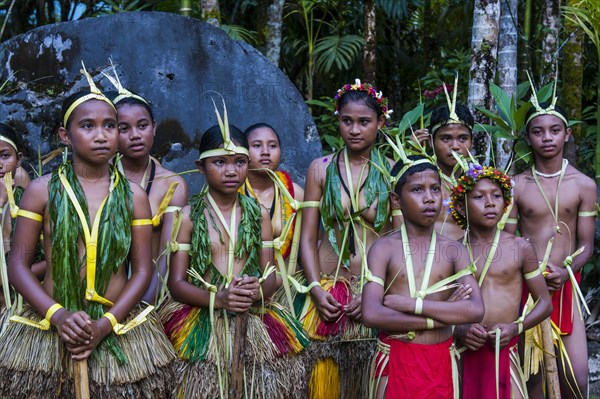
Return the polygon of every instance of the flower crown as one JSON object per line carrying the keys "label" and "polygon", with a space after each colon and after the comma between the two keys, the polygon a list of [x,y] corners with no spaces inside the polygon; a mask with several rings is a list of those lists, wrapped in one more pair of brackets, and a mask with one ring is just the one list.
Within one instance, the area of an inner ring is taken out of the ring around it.
{"label": "flower crown", "polygon": [[487,178],[495,182],[499,183],[505,202],[503,212],[506,212],[512,201],[513,196],[512,191],[513,185],[510,177],[498,169],[491,166],[482,166],[476,163],[469,163],[467,171],[458,179],[456,184],[451,190],[450,197],[446,204],[450,213],[459,226],[464,230],[467,226],[467,221],[466,217],[457,211],[455,207],[456,203],[463,202],[468,192],[472,191],[477,183],[482,179]]}
{"label": "flower crown", "polygon": [[374,99],[380,107],[382,111],[383,115],[385,115],[386,119],[390,119],[393,110],[388,109],[388,98],[384,97],[382,92],[377,92],[375,88],[369,83],[361,83],[360,79],[355,79],[355,84],[346,84],[336,92],[335,99],[335,109],[336,107],[335,115],[339,115],[339,102],[342,97],[347,93],[351,91],[362,91],[366,93]]}

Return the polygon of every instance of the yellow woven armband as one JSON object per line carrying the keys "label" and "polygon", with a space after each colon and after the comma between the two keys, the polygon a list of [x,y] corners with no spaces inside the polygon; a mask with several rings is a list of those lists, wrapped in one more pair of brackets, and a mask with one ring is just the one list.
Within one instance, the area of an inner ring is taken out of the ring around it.
{"label": "yellow woven armband", "polygon": [[430,318],[426,318],[427,325],[427,329],[429,330],[434,329],[434,320]]}
{"label": "yellow woven armband", "polygon": [[180,251],[189,251],[191,247],[191,243],[179,243],[176,241],[172,241],[168,243],[171,253],[174,253]]}
{"label": "yellow woven armband", "polygon": [[147,320],[147,316],[154,308],[154,306],[150,305],[148,307],[134,318],[124,325],[117,322],[116,318],[111,312],[106,312],[103,316],[107,318],[110,322],[114,333],[118,335],[122,335],[126,333],[132,329],[138,326]]}
{"label": "yellow woven armband", "polygon": [[518,223],[518,219],[516,218],[507,218],[505,223],[508,224],[516,224]]}
{"label": "yellow woven armband", "polygon": [[169,206],[165,209],[164,213],[172,213],[176,211],[180,211],[182,208],[178,206]]}
{"label": "yellow woven armband", "polygon": [[305,202],[301,202],[299,207],[300,209],[307,208],[316,208],[320,206],[320,201],[303,201]]}
{"label": "yellow woven armband", "polygon": [[151,219],[133,219],[131,223],[131,226],[140,226],[153,225],[153,223]]}
{"label": "yellow woven armband", "polygon": [[9,321],[15,322],[26,325],[43,330],[48,330],[51,325],[50,320],[53,315],[59,310],[64,307],[58,303],[55,303],[47,310],[46,315],[44,320],[36,321],[19,316],[14,316],[10,317]]}
{"label": "yellow woven armband", "polygon": [[38,222],[42,222],[43,220],[43,216],[37,213],[29,211],[23,209],[19,209],[16,213],[17,217],[24,217]]}
{"label": "yellow woven armband", "polygon": [[415,307],[415,312],[414,310],[415,315],[421,315],[422,313],[423,303],[423,299],[419,297],[416,298]]}
{"label": "yellow woven armband", "polygon": [[399,216],[403,216],[403,214],[401,210],[399,209],[394,209],[393,211],[392,209],[391,215],[392,217]]}
{"label": "yellow woven armband", "polygon": [[367,269],[365,274],[365,278],[367,281],[368,282],[373,282],[380,285],[385,288],[384,281],[383,279],[377,276],[374,276],[371,271]]}
{"label": "yellow woven armband", "polygon": [[46,313],[45,318],[49,323],[51,319],[51,318],[58,310],[63,309],[63,306],[61,304],[57,303],[55,303],[48,309]]}
{"label": "yellow woven armband", "polygon": [[539,268],[538,268],[533,271],[523,274],[525,280],[529,280],[541,274],[542,274],[542,270]]}
{"label": "yellow woven armband", "polygon": [[598,213],[596,210],[591,210],[593,211],[579,211],[577,215],[581,217],[597,217]]}

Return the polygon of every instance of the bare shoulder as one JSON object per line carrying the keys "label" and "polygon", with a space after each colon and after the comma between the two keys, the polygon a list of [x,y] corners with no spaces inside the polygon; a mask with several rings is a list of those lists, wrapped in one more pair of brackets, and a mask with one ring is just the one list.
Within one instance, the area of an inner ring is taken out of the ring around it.
{"label": "bare shoulder", "polygon": [[577,169],[569,165],[567,170],[568,176],[573,178],[576,182],[577,185],[580,189],[580,191],[592,191],[595,195],[597,187],[595,181],[590,177],[586,175]]}
{"label": "bare shoulder", "polygon": [[170,203],[174,205],[182,205],[186,203],[188,198],[188,190],[186,181],[180,175],[157,164],[157,167],[155,177],[155,183],[160,187],[160,191],[162,195],[166,194],[168,190],[173,183],[177,183],[177,187]]}
{"label": "bare shoulder", "polygon": [[48,186],[51,179],[51,174],[47,174],[35,179],[29,184],[25,190],[23,198],[21,201],[20,206],[24,209],[40,213],[44,210],[49,198]]}
{"label": "bare shoulder", "polygon": [[470,261],[467,250],[465,246],[462,242],[448,237],[441,234],[436,234],[437,244],[437,250],[442,250],[442,258],[448,260],[453,263],[468,264]]}
{"label": "bare shoulder", "polygon": [[329,166],[336,154],[331,154],[325,156],[319,157],[313,160],[309,166],[306,177],[306,185],[305,189],[309,192],[309,188],[313,187],[314,189],[315,184],[319,186],[323,186],[325,180],[327,167]]}

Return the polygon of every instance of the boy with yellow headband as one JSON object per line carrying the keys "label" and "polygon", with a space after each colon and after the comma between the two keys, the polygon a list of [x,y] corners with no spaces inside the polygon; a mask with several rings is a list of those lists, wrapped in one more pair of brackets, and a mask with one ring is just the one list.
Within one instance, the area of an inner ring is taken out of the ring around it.
{"label": "boy with yellow headband", "polygon": [[481,295],[472,274],[474,270],[470,264],[467,250],[461,243],[436,233],[434,226],[442,206],[441,182],[437,166],[428,159],[418,156],[409,156],[398,162],[391,171],[394,190],[390,197],[395,209],[400,208],[405,218],[399,232],[395,232],[377,240],[369,250],[368,259],[371,275],[362,292],[362,307],[363,321],[366,326],[380,330],[377,354],[373,364],[371,396],[397,398],[452,398],[457,390],[456,368],[451,355],[452,347],[452,325],[480,322],[484,312]]}
{"label": "boy with yellow headband", "polygon": [[[563,158],[564,146],[571,136],[568,119],[563,109],[556,105],[556,95],[550,103],[538,103],[534,90],[531,101],[533,106],[526,116],[525,137],[533,152],[534,162],[531,168],[516,176],[514,207],[506,230],[513,233],[517,230],[517,215],[521,234],[535,245],[540,262],[547,253],[548,262],[544,271],[547,285],[552,294],[553,304],[552,322],[557,336],[562,342],[557,350],[562,397],[585,397],[588,385],[588,364],[585,328],[581,311],[582,307],[587,308],[584,298],[579,296],[579,283],[581,267],[593,256],[597,189],[594,181],[577,170]],[[534,396],[541,394],[541,383],[528,383]]]}

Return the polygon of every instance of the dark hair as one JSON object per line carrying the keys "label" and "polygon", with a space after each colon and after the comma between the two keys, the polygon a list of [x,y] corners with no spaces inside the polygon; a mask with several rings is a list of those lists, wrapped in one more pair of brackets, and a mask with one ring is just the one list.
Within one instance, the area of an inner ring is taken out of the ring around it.
{"label": "dark hair", "polygon": [[270,125],[266,123],[257,123],[250,126],[243,132],[244,136],[248,139],[251,133],[260,128],[267,128],[271,130],[275,135],[279,144],[281,144],[281,141],[279,135],[275,129]]}
{"label": "dark hair", "polygon": [[[224,143],[221,131],[219,125],[212,125],[202,136],[199,147],[200,154],[206,151],[216,149],[223,145]],[[248,150],[248,142],[246,137],[240,129],[235,126],[230,124],[229,127],[231,141],[236,145],[244,147]]]}
{"label": "dark hair", "polygon": [[4,136],[14,142],[17,147],[17,152],[19,152],[23,145],[22,141],[21,143],[20,135],[18,135],[12,127],[6,124],[2,123],[0,123],[0,135]]}
{"label": "dark hair", "polygon": [[[431,114],[429,130],[433,137],[439,128],[435,131],[431,130],[438,124],[443,124],[449,120],[450,116],[450,111],[447,105],[443,105],[434,109]],[[468,107],[464,106],[460,104],[456,104],[455,112],[459,119],[465,122],[471,134],[472,134],[472,129],[474,125],[474,119]]]}
{"label": "dark hair", "polygon": [[[554,110],[564,117],[566,121],[570,121],[566,111],[561,107],[555,104],[554,109]],[[537,111],[535,107],[531,107],[527,113],[525,119],[526,122],[529,119],[531,115]],[[543,102],[539,104],[540,108],[545,109],[546,109],[552,104],[549,102]],[[529,125],[531,121],[525,126],[525,131],[528,132],[529,130]],[[565,123],[565,129],[569,127]],[[540,116],[545,114],[541,114],[538,116]]]}
{"label": "dark hair", "polygon": [[[429,162],[424,162],[417,165],[412,166],[407,169],[396,183],[395,187],[393,188],[395,193],[400,196],[401,188],[405,184],[408,177],[420,172],[427,170],[432,170],[436,172],[439,177],[439,172],[437,166]],[[400,159],[393,167],[391,171],[391,176],[396,176],[405,165],[405,163]],[[427,159],[420,155],[412,155],[407,158],[412,161],[418,161],[416,160]]]}
{"label": "dark hair", "polygon": [[[121,105],[136,105],[145,108],[149,115],[152,122],[156,122],[154,116],[152,109],[149,104],[137,98],[133,97],[125,97],[121,98],[118,102],[113,102],[119,95],[119,93],[115,91],[111,91],[104,93],[114,104],[117,108]],[[133,93],[137,95],[139,94]]]}
{"label": "dark hair", "polygon": [[[66,98],[63,102],[61,110],[61,123],[63,122],[65,114],[74,102],[83,97],[91,93],[89,89],[85,90],[82,90],[75,93]],[[69,118],[67,121],[66,126],[63,127],[66,129],[68,129],[73,115],[75,111],[74,109],[69,116]]]}
{"label": "dark hair", "polygon": [[383,111],[381,107],[373,97],[364,91],[360,90],[351,90],[342,95],[342,96],[338,101],[338,109],[340,110],[347,104],[352,102],[366,105],[369,108],[376,112],[378,118],[383,115]]}

